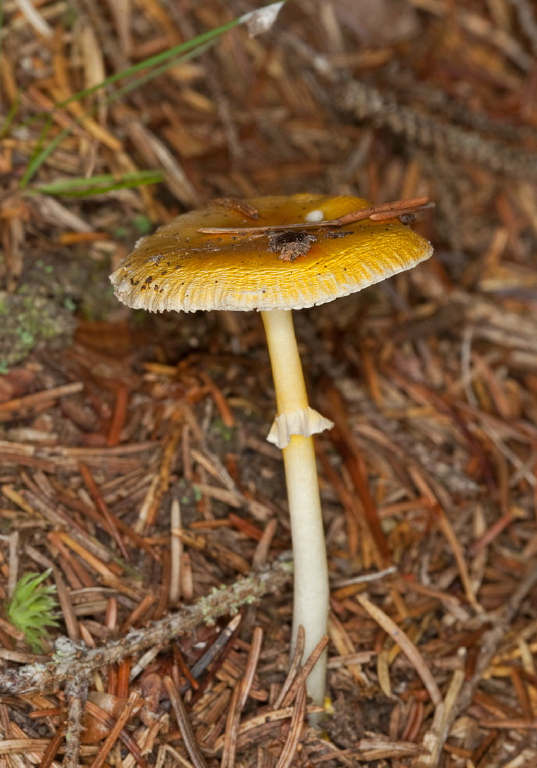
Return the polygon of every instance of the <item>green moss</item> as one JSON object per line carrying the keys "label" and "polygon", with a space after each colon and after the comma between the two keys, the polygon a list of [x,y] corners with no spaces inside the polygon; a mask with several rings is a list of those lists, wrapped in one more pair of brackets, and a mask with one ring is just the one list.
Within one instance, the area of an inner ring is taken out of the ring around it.
{"label": "green moss", "polygon": [[227,427],[223,422],[221,418],[217,418],[212,422],[212,426],[217,435],[225,442],[231,442],[234,432],[234,431],[231,427]]}
{"label": "green moss", "polygon": [[14,365],[20,362],[33,350],[57,340],[64,342],[73,334],[76,324],[71,311],[61,306],[53,299],[48,298],[25,286],[16,294],[0,293],[0,316],[2,320],[2,332],[0,336],[0,373],[5,373]]}

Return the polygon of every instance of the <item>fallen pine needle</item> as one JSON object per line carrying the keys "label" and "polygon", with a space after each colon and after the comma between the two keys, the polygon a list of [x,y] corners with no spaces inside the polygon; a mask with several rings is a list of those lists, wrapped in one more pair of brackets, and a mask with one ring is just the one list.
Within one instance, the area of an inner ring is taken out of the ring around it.
{"label": "fallen pine needle", "polygon": [[364,596],[357,596],[356,598],[360,604],[385,632],[390,635],[410,661],[426,688],[434,705],[437,706],[442,703],[442,695],[434,678],[422,655],[404,632],[379,608],[372,603]]}

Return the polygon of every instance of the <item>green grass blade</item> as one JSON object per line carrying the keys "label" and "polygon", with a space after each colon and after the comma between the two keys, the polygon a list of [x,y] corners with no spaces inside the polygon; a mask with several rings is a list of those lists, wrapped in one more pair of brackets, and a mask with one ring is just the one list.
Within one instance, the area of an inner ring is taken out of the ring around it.
{"label": "green grass blade", "polygon": [[53,182],[36,185],[29,193],[36,193],[60,196],[82,197],[96,195],[127,188],[136,188],[140,186],[159,183],[164,180],[164,173],[158,170],[143,170],[133,173],[128,173],[118,177],[108,174],[94,176],[90,178],[74,178],[58,179]]}
{"label": "green grass blade", "polygon": [[168,61],[152,70],[152,71],[137,78],[134,81],[115,91],[104,101],[107,103],[112,103],[131,91],[143,85],[162,74],[171,68],[199,56],[210,48],[213,42],[207,44],[201,45],[199,49],[196,49],[178,58],[180,59]]}
{"label": "green grass blade", "polygon": [[[20,96],[17,97],[10,106],[8,113],[0,127],[0,139],[5,137],[8,133],[11,126],[19,109],[20,105]],[[1,54],[0,56],[0,68],[1,66]],[[0,7],[2,1],[0,0]],[[1,23],[0,25],[0,31],[1,29]]]}
{"label": "green grass blade", "polygon": [[110,76],[101,82],[89,88],[83,90],[75,94],[71,97],[57,104],[57,108],[62,108],[75,101],[78,101],[92,94],[140,71],[151,67],[159,65],[175,57],[189,52],[196,48],[216,39],[225,32],[241,24],[241,16],[215,29],[201,34],[192,39],[146,59],[120,72]]}
{"label": "green grass blade", "polygon": [[[201,53],[225,32],[246,22],[243,15],[214,29],[201,34],[192,39],[153,56],[107,78],[100,83],[78,92],[67,99],[55,105],[55,109],[60,109],[110,86],[143,70],[154,68],[151,72],[147,73],[139,78],[133,83],[129,83],[107,98],[108,102],[116,100],[128,92],[159,75],[167,69],[195,56]],[[19,184],[19,188],[26,188],[39,168],[54,151],[64,138],[70,134],[72,128],[65,128],[47,145],[43,147],[52,123],[52,119],[49,113],[43,112],[50,117],[41,134],[38,146]],[[86,116],[94,110],[90,110],[73,121],[80,124]],[[107,191],[116,188],[112,186]]]}
{"label": "green grass blade", "polygon": [[[26,187],[33,176],[39,168],[54,151],[57,147],[69,134],[71,129],[69,128],[65,128],[48,144],[44,148],[39,151],[35,152],[19,184],[20,189]],[[39,145],[40,147],[42,145],[45,137],[42,135]]]}
{"label": "green grass blade", "polygon": [[[147,68],[162,64],[162,67],[140,79],[140,82],[127,85],[118,95],[112,94],[109,101],[113,101],[120,96],[159,74],[170,66],[179,64],[182,59],[181,53],[185,54],[190,58],[197,53],[200,47],[203,51],[208,44],[226,31],[240,24],[242,19],[238,18],[213,30],[202,34],[193,39],[147,59],[119,73],[113,75],[92,87],[79,92],[68,99],[55,105],[58,110],[75,101],[78,101],[118,81]],[[71,128],[65,128],[48,144],[43,148],[36,151],[18,185],[21,189],[26,187],[40,167],[63,140],[71,132]],[[39,146],[43,145],[52,122],[50,118],[48,124],[42,131]],[[84,116],[77,118],[75,122],[80,123]]]}

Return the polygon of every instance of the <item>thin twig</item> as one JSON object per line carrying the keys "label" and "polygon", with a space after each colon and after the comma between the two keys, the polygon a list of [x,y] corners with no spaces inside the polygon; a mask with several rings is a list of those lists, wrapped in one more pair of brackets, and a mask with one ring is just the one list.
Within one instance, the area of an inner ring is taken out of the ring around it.
{"label": "thin twig", "polygon": [[[444,701],[436,707],[432,725],[423,737],[422,746],[427,750],[426,754],[418,755],[411,768],[430,768],[436,766],[449,732],[450,719],[462,686],[464,682],[465,673],[463,668],[454,670]],[[464,650],[460,648],[461,652],[459,661],[463,662]]]}
{"label": "thin twig", "polygon": [[273,705],[274,710],[280,709],[282,706],[287,693],[291,686],[300,667],[301,662],[304,650],[305,640],[305,632],[304,628],[301,624],[298,629],[296,643],[294,652],[286,679],[278,696]]}
{"label": "thin twig", "polygon": [[369,219],[373,221],[380,222],[396,218],[410,216],[418,212],[434,207],[434,203],[430,202],[426,196],[412,199],[389,202],[350,212],[336,219],[311,222],[307,221],[296,223],[255,227],[233,228],[199,228],[199,232],[205,234],[238,234],[254,236],[261,235],[275,231],[285,231],[297,229],[316,229],[326,227],[341,227],[359,221]]}
{"label": "thin twig", "polygon": [[164,679],[164,685],[168,694],[186,749],[195,768],[207,768],[207,765],[194,735],[187,711],[171,677],[167,676]]}
{"label": "thin twig", "polygon": [[229,705],[228,715],[224,735],[224,741],[220,768],[233,768],[234,764],[237,744],[237,734],[240,721],[240,714],[241,712],[239,704],[240,698],[240,682],[237,682],[234,687]]}
{"label": "thin twig", "polygon": [[260,627],[255,627],[253,633],[247,661],[241,680],[236,684],[229,707],[221,764],[221,768],[232,768],[235,764],[235,757],[237,742],[237,738],[241,712],[245,705],[253,681],[260,655],[263,633]]}
{"label": "thin twig", "polygon": [[326,634],[315,647],[300,671],[296,676],[292,684],[283,699],[282,707],[284,708],[290,705],[297,695],[301,687],[305,682],[311,671],[328,645],[329,639]]}
{"label": "thin twig", "polygon": [[[142,768],[147,768],[147,763],[140,751],[138,744],[126,730],[120,729],[117,733],[117,737],[131,753],[132,756]],[[88,700],[85,705],[86,712],[92,716],[99,723],[110,731],[116,727],[116,722],[111,716],[92,701]]]}
{"label": "thin twig", "polygon": [[267,594],[281,591],[292,580],[292,565],[288,562],[277,562],[271,568],[239,580],[230,586],[216,589],[193,605],[184,607],[176,613],[150,626],[131,631],[126,637],[111,643],[104,648],[86,650],[72,645],[71,650],[55,656],[49,664],[35,664],[8,671],[0,677],[0,692],[11,695],[36,691],[55,690],[76,675],[87,680],[94,671],[108,664],[117,664],[127,657],[136,655],[150,648],[164,645],[174,638],[192,631],[195,627],[205,624],[213,624],[219,617],[235,613],[244,605],[249,605]]}
{"label": "thin twig", "polygon": [[64,737],[65,728],[63,724],[60,724],[49,743],[42,757],[40,764],[40,768],[49,768],[56,757],[58,751],[63,741]]}
{"label": "thin twig", "polygon": [[122,730],[128,721],[140,697],[140,692],[132,691],[124,707],[110,732],[106,738],[94,759],[90,768],[101,768],[114,744],[117,740]]}
{"label": "thin twig", "polygon": [[263,637],[263,630],[259,627],[255,627],[253,632],[248,656],[246,666],[242,674],[239,703],[240,709],[244,708],[253,682],[259,660]]}
{"label": "thin twig", "polygon": [[288,768],[293,764],[305,723],[306,701],[307,697],[305,683],[302,683],[297,693],[296,701],[291,721],[289,733],[285,744],[279,759],[275,768]]}
{"label": "thin twig", "polygon": [[178,604],[181,596],[181,565],[183,550],[183,544],[176,532],[181,528],[181,509],[179,499],[175,495],[171,504],[170,516],[171,538],[171,554],[169,598],[170,605],[174,606]]}
{"label": "thin twig", "polygon": [[[190,669],[191,676],[198,680],[202,674],[218,657],[223,658],[226,647],[237,630],[242,620],[242,616],[237,614],[222,630],[207,650]],[[183,693],[188,689],[188,684],[181,688],[181,693]]]}

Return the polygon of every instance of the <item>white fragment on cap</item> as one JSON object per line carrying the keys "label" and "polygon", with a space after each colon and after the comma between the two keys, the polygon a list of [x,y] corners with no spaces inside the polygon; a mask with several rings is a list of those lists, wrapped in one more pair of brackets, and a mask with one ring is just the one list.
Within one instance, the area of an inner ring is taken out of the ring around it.
{"label": "white fragment on cap", "polygon": [[305,220],[309,222],[315,222],[322,221],[324,218],[324,214],[322,210],[317,209],[312,211],[311,211],[305,216]]}
{"label": "white fragment on cap", "polygon": [[289,443],[292,435],[300,435],[306,437],[331,429],[335,424],[310,407],[292,412],[280,414],[274,421],[266,440],[281,449],[285,448]]}
{"label": "white fragment on cap", "polygon": [[270,30],[274,23],[285,0],[281,2],[276,2],[259,9],[247,13],[242,16],[239,21],[246,24],[248,31],[250,37],[254,37]]}

